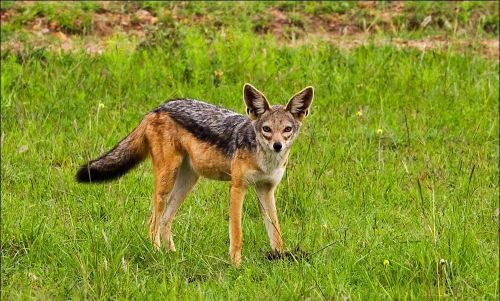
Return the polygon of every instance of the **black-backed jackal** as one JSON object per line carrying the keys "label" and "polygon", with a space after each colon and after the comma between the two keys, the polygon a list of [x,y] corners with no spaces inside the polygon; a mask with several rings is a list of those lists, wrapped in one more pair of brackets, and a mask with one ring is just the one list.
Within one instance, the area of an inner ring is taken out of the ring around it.
{"label": "black-backed jackal", "polygon": [[271,106],[264,95],[250,84],[244,84],[243,96],[246,107],[247,117],[228,110],[195,100],[179,99],[167,102],[146,115],[139,126],[107,153],[81,167],[76,174],[77,182],[100,182],[114,179],[124,174],[150,155],[152,159],[154,175],[154,200],[149,233],[154,245],[160,249],[162,241],[166,249],[174,251],[175,247],[172,234],[172,223],[176,212],[200,176],[212,179],[230,181],[229,229],[230,241],[229,253],[233,264],[239,265],[241,261],[242,235],[241,219],[244,196],[249,186],[255,186],[269,239],[273,250],[282,253],[284,249],[277,213],[274,194],[286,168],[290,148],[298,134],[303,118],[308,115],[314,92],[312,87],[307,87],[292,97],[286,106],[280,105]]}

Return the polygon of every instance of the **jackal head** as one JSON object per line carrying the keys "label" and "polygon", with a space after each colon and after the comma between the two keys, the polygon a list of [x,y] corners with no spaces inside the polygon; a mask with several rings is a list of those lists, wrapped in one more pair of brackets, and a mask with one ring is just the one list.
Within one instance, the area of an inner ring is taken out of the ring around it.
{"label": "jackal head", "polygon": [[243,90],[243,96],[246,106],[247,115],[252,119],[257,141],[263,150],[276,152],[276,153],[288,151],[296,138],[298,134],[303,118],[309,114],[309,109],[313,99],[314,91],[311,86],[305,88],[290,98],[287,105],[276,105],[270,106],[264,94],[249,84],[245,84]]}

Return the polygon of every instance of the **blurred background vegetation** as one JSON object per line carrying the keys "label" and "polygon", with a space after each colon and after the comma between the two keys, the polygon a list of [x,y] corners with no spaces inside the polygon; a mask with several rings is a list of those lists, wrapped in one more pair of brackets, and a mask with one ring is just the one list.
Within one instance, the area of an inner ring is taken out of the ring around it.
{"label": "blurred background vegetation", "polygon": [[210,41],[214,34],[241,33],[251,32],[260,35],[273,35],[280,43],[287,44],[307,43],[310,39],[321,39],[349,48],[385,37],[384,43],[420,48],[454,48],[460,51],[471,50],[490,57],[498,57],[499,7],[497,2],[405,2],[401,1],[331,2],[174,2],[139,1],[125,2],[46,2],[1,2],[1,40],[3,57],[11,52],[21,53],[26,50],[40,49],[62,51],[75,51],[84,50],[89,53],[100,53],[108,47],[120,46],[131,49],[170,46],[180,46],[186,29],[196,27]]}

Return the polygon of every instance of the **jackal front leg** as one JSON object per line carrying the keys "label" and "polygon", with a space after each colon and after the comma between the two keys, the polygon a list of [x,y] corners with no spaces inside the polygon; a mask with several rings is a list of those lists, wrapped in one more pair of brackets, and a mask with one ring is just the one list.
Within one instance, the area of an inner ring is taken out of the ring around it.
{"label": "jackal front leg", "polygon": [[262,183],[257,185],[256,186],[256,192],[257,192],[264,221],[266,229],[270,242],[271,247],[274,251],[283,252],[283,244],[281,232],[277,214],[275,197],[274,196],[276,186],[268,183]]}
{"label": "jackal front leg", "polygon": [[246,184],[241,181],[232,181],[230,191],[229,221],[229,225],[230,245],[229,252],[232,262],[235,266],[239,266],[241,262],[242,234],[241,220],[242,216],[242,209],[244,197],[246,192],[247,188]]}

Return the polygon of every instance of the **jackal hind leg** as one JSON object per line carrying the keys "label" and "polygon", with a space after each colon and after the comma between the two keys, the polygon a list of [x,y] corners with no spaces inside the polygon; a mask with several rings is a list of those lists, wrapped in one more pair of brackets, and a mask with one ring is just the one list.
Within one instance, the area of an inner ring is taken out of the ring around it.
{"label": "jackal hind leg", "polygon": [[172,224],[176,213],[196,183],[199,177],[190,166],[187,159],[185,159],[178,171],[174,186],[171,192],[160,220],[159,227],[161,238],[166,249],[171,251],[175,251],[175,246],[172,233]]}
{"label": "jackal hind leg", "polygon": [[156,249],[159,249],[161,244],[160,239],[160,222],[166,207],[167,202],[173,189],[183,158],[182,154],[178,153],[174,150],[167,151],[162,150],[157,152],[152,152],[152,156],[154,176],[154,188],[153,207],[150,222],[150,227],[149,231],[150,237]]}

